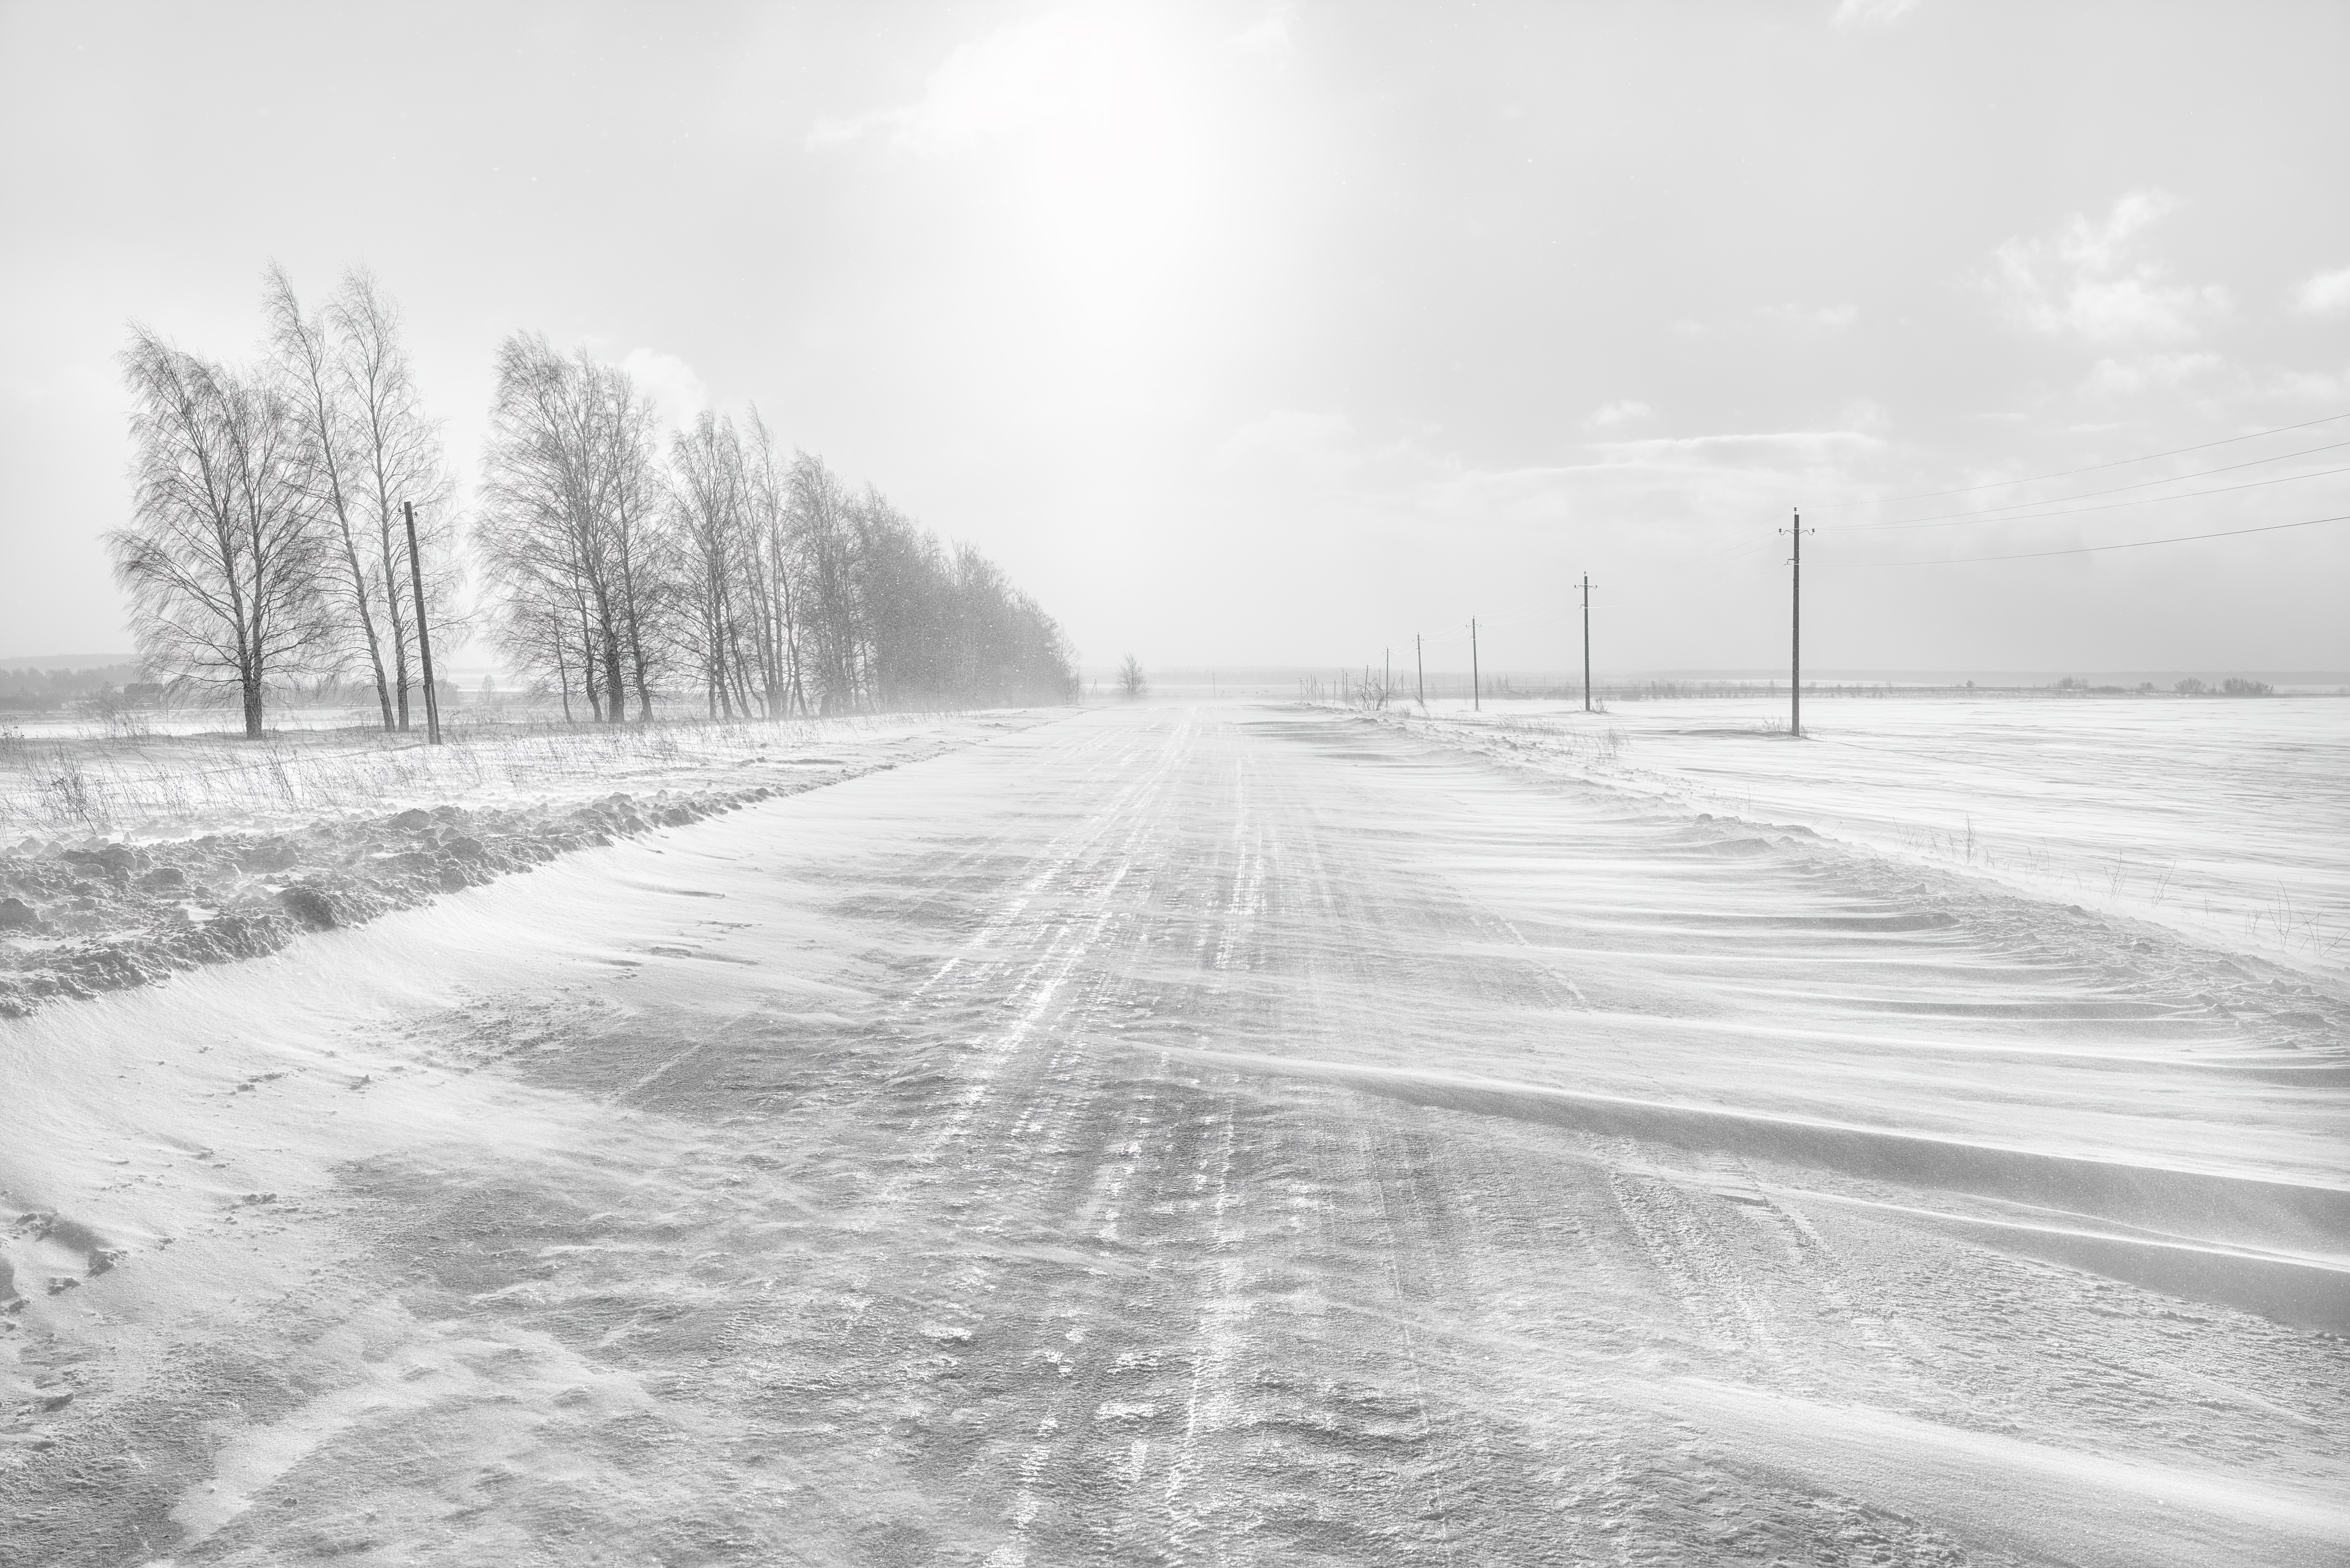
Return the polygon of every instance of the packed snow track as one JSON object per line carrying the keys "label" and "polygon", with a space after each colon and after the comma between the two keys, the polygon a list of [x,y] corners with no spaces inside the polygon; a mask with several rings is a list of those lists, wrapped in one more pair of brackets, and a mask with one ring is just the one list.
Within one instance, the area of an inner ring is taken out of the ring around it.
{"label": "packed snow track", "polygon": [[2350,1561],[2350,1117],[2342,999],[2315,981],[1781,828],[1686,815],[1326,711],[1149,704],[1097,711],[556,864],[254,961],[0,1024],[1,1563],[2321,1563]]}

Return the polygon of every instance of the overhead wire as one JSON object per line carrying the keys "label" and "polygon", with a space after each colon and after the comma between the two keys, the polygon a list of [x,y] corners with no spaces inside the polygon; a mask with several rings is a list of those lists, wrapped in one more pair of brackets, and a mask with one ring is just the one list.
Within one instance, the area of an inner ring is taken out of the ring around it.
{"label": "overhead wire", "polygon": [[1772,542],[1769,535],[1750,537],[1741,542],[1679,563],[1683,566],[1703,565],[1737,556],[1764,547]]}
{"label": "overhead wire", "polygon": [[1914,561],[1865,562],[1820,561],[1814,565],[1832,569],[1894,568],[1939,565],[2016,560],[2136,548],[2285,530],[2350,521],[2350,514],[2294,522],[2195,535],[1989,556],[1955,557]]}
{"label": "overhead wire", "polygon": [[[2349,472],[2349,466],[2116,503],[2035,511],[2030,509],[2261,466],[2350,445],[2345,440],[2260,459],[2038,502],[2025,502],[1921,518],[1829,525],[1834,532],[1958,524],[1985,520],[2018,523],[2194,498]],[[2288,530],[2350,521],[2347,514],[2288,523],[2143,540],[1991,556],[1886,562],[1815,561],[1814,567],[1839,570],[1990,563],[2148,547]],[[2306,421],[2076,469],[1881,500],[1876,505],[1963,494],[2104,471],[2315,427],[2350,418],[2348,411]],[[1555,625],[1580,614],[1580,604],[1550,612],[1530,610],[1497,618],[1478,618],[1477,635]],[[1468,624],[1418,637],[1422,651],[1454,650],[1473,640]],[[1734,559],[1765,548],[1773,540],[1767,536],[1737,543],[1683,563],[1683,567]],[[1775,570],[1783,562],[1761,561],[1734,575],[1738,581]],[[1601,601],[1589,606],[1595,611],[1627,609],[1659,601]]]}
{"label": "overhead wire", "polygon": [[[2260,466],[2350,445],[2350,441],[2344,441],[2258,460],[2149,480],[2071,496],[2054,497],[1966,511],[1929,515],[1921,518],[1829,525],[1838,531],[1920,526],[1939,523],[1991,517],[2001,514],[2086,499]],[[2272,483],[2350,471],[2339,468],[2305,474],[2285,475],[2254,483]],[[2196,494],[2213,493],[2244,486],[2224,486],[2189,493]],[[2007,521],[2029,521],[2029,517],[2018,517]],[[2174,499],[2178,497],[2160,497],[2149,499]],[[2043,515],[2059,515],[2064,514],[2049,513]]]}
{"label": "overhead wire", "polygon": [[2066,477],[2170,457],[2309,428],[2350,418],[2350,410],[2340,413],[2298,423],[2113,462],[2033,476],[2002,480],[1954,489],[1884,498],[1867,504],[1887,505],[1911,501],[1933,499]]}
{"label": "overhead wire", "polygon": [[2175,495],[2137,498],[2129,501],[2102,503],[2087,506],[2067,507],[2015,516],[1989,517],[1980,514],[1961,514],[1949,519],[1921,519],[1905,523],[1842,525],[1837,531],[1915,526],[1952,526],[1972,522],[2026,523],[2050,518],[2199,498],[2251,488],[2350,472],[2350,465],[2333,469],[2270,478],[2181,493]]}

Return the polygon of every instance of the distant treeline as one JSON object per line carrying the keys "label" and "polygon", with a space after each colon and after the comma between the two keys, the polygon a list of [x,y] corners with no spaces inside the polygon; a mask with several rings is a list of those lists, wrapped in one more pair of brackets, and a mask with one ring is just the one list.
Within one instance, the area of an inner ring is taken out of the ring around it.
{"label": "distant treeline", "polygon": [[0,704],[19,710],[38,711],[107,694],[138,682],[141,673],[136,664],[119,664],[74,670],[0,669]]}
{"label": "distant treeline", "polygon": [[[682,694],[714,716],[762,716],[1071,700],[1078,680],[1057,625],[973,549],[948,549],[869,485],[854,491],[814,455],[783,451],[754,409],[736,420],[706,413],[665,441],[645,390],[624,369],[518,333],[503,343],[479,514],[461,527],[437,424],[427,416],[410,373],[398,310],[364,272],[349,273],[323,311],[306,315],[283,272],[266,278],[267,350],[246,368],[197,358],[141,327],[122,358],[134,402],[135,494],[130,523],[109,538],[147,671],[176,691],[235,700],[253,735],[273,694],[348,675],[372,695],[385,729],[408,729],[422,671],[419,610],[442,650],[482,628],[536,689],[601,722],[645,719]],[[485,592],[468,608],[460,587],[471,579]]]}

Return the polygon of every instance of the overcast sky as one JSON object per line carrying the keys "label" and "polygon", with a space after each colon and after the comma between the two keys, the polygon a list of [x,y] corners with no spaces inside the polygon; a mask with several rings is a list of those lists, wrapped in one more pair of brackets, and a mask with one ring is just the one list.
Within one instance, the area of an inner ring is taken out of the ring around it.
{"label": "overcast sky", "polygon": [[[2350,474],[2322,475],[2149,505],[2109,504],[2349,465],[2350,420],[2041,485],[1886,504],[1883,499],[2074,469],[2350,412],[2349,5],[1742,0],[1711,5],[1263,4],[113,5],[0,3],[0,656],[129,647],[99,537],[125,514],[125,400],[114,358],[136,318],[209,355],[254,351],[262,268],[276,259],[310,296],[362,260],[406,306],[423,387],[471,483],[500,337],[534,328],[638,368],[674,415],[754,400],[785,438],[997,558],[1056,616],[1089,662],[1369,661],[1426,632],[1451,666],[1470,616],[1486,622],[1489,668],[1566,668],[1576,655],[1573,578],[1591,573],[1602,669],[1766,668],[1784,656],[1786,512],[1805,507],[1807,662],[1821,669],[2350,669],[2350,524],[2044,559],[1918,565],[2252,527],[2350,513]],[[1941,514],[2226,467],[2228,473],[2078,501],[2105,508],[2020,523]]]}

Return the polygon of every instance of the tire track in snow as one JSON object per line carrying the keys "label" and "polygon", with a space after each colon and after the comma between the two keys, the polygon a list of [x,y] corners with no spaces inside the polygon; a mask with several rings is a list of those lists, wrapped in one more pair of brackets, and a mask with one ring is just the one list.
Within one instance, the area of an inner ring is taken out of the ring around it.
{"label": "tire track in snow", "polygon": [[[1780,1165],[1420,1106],[1150,1052],[1153,1042],[1261,1043],[1267,1052],[1407,1059],[1448,1002],[1492,1017],[1576,1019],[1557,1047],[1605,1073],[1678,1071],[1626,1026],[1620,983],[1517,914],[1403,879],[1344,784],[1278,745],[1226,750],[1200,725],[1183,762],[1148,749],[1160,789],[1111,778],[1086,851],[1061,857],[1030,909],[997,910],[998,968],[975,944],[928,992],[997,999],[999,1054],[926,1175],[906,1172],[906,1192],[941,1195],[947,1170],[973,1206],[969,1235],[1081,1239],[1096,1265],[1003,1257],[966,1264],[941,1290],[975,1306],[962,1376],[986,1382],[997,1435],[978,1442],[920,1436],[912,1463],[993,1524],[995,1562],[1262,1560],[1292,1552],[1364,1560],[1520,1557],[1533,1520],[1563,1554],[1639,1563],[1721,1530],[1802,1559],[1828,1539],[1905,1541],[1933,1561],[1929,1534],[1847,1498],[1811,1522],[1802,1497],[1704,1446],[1702,1425],[1659,1423],[1615,1394],[1623,1364],[1656,1366],[1650,1318],[1544,1306],[1585,1299],[1669,1303],[1698,1326],[1679,1364],[1794,1395],[1897,1397],[1899,1407],[1962,1411],[1969,1396],[1933,1375],[1938,1339],[1889,1309],[1883,1260],[1856,1262],[1776,1188]],[[1855,977],[1899,975],[1886,944],[1942,939],[1862,933],[1808,941],[1846,950]],[[2147,1027],[2109,1007],[2081,1028]],[[1538,1359],[1505,1375],[1490,1343]],[[1690,963],[1640,960],[1666,977]],[[1939,984],[1929,968],[1898,983]]]}

